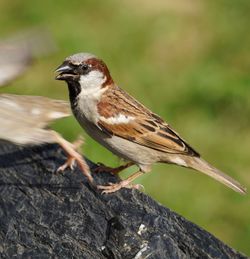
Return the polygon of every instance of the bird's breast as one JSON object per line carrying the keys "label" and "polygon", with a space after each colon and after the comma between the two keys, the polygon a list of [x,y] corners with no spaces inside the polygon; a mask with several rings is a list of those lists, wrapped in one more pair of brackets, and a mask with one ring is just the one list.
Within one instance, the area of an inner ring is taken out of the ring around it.
{"label": "bird's breast", "polygon": [[99,115],[97,109],[97,105],[100,100],[103,93],[104,93],[105,89],[101,89],[100,87],[96,87],[92,89],[82,89],[80,94],[78,95],[77,100],[77,104],[75,107],[73,112],[81,124],[81,120],[95,124],[97,124],[99,117]]}

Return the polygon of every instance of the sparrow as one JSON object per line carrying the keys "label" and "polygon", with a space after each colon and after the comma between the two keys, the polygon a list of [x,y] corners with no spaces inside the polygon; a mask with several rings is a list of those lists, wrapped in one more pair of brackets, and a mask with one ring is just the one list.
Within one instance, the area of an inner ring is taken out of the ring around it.
{"label": "sparrow", "polygon": [[56,70],[57,74],[56,79],[66,81],[68,86],[69,96],[72,111],[79,123],[91,137],[101,144],[117,156],[129,161],[128,166],[137,165],[139,170],[124,180],[122,180],[118,183],[112,183],[96,186],[104,193],[112,193],[124,187],[130,187],[133,180],[145,173],[149,172],[154,163],[162,163],[173,164],[193,169],[201,172],[211,177],[229,187],[235,191],[242,194],[246,193],[246,188],[226,174],[217,169],[201,158],[200,154],[196,151],[174,130],[159,116],[151,111],[115,84],[105,63],[93,54],[85,53],[80,53],[67,57],[64,61]]}
{"label": "sparrow", "polygon": [[71,112],[69,103],[65,101],[53,99],[41,96],[13,95],[15,94],[0,94],[0,138],[22,146],[33,145],[37,145],[47,143],[58,143],[64,150],[67,154],[68,158],[65,164],[59,167],[57,171],[62,171],[69,167],[72,169],[76,161],[81,170],[92,184],[93,180],[88,165],[79,153],[76,151],[80,144],[82,144],[82,140],[80,139],[73,144],[64,139],[60,134],[55,131],[48,128],[49,123],[61,118],[67,117],[71,115]]}

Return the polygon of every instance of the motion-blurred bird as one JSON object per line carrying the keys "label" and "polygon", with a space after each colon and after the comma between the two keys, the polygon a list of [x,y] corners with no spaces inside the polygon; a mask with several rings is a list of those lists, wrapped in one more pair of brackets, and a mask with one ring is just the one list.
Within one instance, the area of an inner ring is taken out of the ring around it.
{"label": "motion-blurred bird", "polygon": [[3,86],[7,84],[17,77],[23,74],[32,62],[34,58],[42,56],[47,55],[56,50],[56,46],[52,38],[48,32],[44,29],[40,28],[33,28],[32,30],[28,30],[21,33],[20,32],[15,34],[11,37],[0,41],[0,86]]}
{"label": "motion-blurred bird", "polygon": [[[90,174],[89,169],[85,161],[76,150],[83,141],[80,140],[72,144],[66,140],[57,132],[48,129],[48,124],[58,119],[72,115],[68,103],[64,101],[55,100],[39,96],[31,96],[4,94],[0,94],[0,138],[10,141],[19,145],[36,145],[46,143],[58,143],[65,151],[68,155],[68,159],[65,164],[58,168],[58,171],[62,171],[67,167],[72,168],[76,161],[91,183],[93,179]],[[34,58],[50,54],[56,50],[56,45],[48,31],[43,28],[35,28],[17,33],[5,40],[0,41],[0,86],[6,85],[12,81],[18,76],[22,75],[33,62]]]}
{"label": "motion-blurred bird", "polygon": [[85,53],[81,53],[67,57],[63,63],[55,70],[59,73],[56,78],[58,80],[63,80],[67,82],[72,110],[78,121],[88,134],[115,154],[137,165],[139,170],[125,180],[118,183],[98,187],[105,193],[110,193],[118,190],[123,187],[128,187],[134,179],[146,172],[151,171],[151,165],[156,162],[160,162],[174,164],[194,169],[206,174],[236,191],[243,194],[246,192],[246,189],[233,179],[220,171],[201,158],[199,154],[188,144],[161,118],[152,112],[120,88],[115,84],[105,63],[92,54]]}
{"label": "motion-blurred bird", "polygon": [[79,144],[79,140],[76,146],[66,140],[58,133],[48,128],[49,123],[61,118],[63,118],[71,115],[70,108],[68,102],[48,98],[40,96],[31,96],[7,94],[0,94],[0,138],[20,145],[37,145],[47,143],[57,143],[64,149],[68,156],[68,160],[65,164],[58,168],[59,171],[63,170],[67,167],[72,167],[75,161],[76,161],[83,172],[91,183],[94,181],[90,173],[89,168],[82,156],[75,150]]}

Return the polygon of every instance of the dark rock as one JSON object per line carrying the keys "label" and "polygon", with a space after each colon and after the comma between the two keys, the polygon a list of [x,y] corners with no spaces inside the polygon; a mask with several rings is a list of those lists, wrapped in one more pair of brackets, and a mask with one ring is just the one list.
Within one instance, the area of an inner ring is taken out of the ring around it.
{"label": "dark rock", "polygon": [[[167,208],[160,205],[142,192],[125,189],[110,195],[102,195],[88,184],[78,168],[73,171],[67,170],[62,174],[55,172],[58,167],[65,162],[65,156],[61,148],[56,145],[47,145],[36,147],[19,147],[3,141],[0,144],[0,258],[120,258],[247,258],[227,246],[210,234]],[[117,178],[106,173],[100,173],[93,176],[98,183],[106,184],[111,181],[116,182]],[[89,165],[93,168],[94,164],[89,161]]]}

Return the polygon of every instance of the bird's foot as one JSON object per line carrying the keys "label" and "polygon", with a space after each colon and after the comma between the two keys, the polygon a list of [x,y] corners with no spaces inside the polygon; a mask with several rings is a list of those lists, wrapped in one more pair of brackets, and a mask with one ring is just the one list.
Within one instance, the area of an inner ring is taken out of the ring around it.
{"label": "bird's foot", "polygon": [[99,185],[98,184],[97,189],[102,190],[102,194],[106,194],[115,192],[121,189],[122,188],[139,189],[144,186],[137,184],[132,184],[132,181],[136,179],[138,177],[144,173],[142,171],[138,171],[130,176],[126,179],[121,181],[118,183],[108,183],[110,184],[105,186]]}
{"label": "bird's foot", "polygon": [[92,176],[91,175],[89,167],[86,162],[84,158],[77,152],[74,149],[74,152],[70,153],[68,151],[68,157],[66,162],[61,166],[57,169],[57,172],[63,172],[66,168],[70,168],[72,171],[76,165],[77,164],[81,170],[83,174],[87,177],[88,181],[93,185],[93,183],[94,181]]}
{"label": "bird's foot", "polygon": [[76,160],[75,157],[68,156],[67,161],[57,169],[57,172],[63,172],[65,169],[70,168],[72,170],[73,170],[76,164]]}
{"label": "bird's foot", "polygon": [[87,164],[85,160],[77,151],[77,149],[81,146],[83,142],[83,138],[78,138],[73,144],[69,142],[62,137],[57,132],[53,131],[51,131],[54,135],[56,141],[64,150],[67,153],[68,157],[67,161],[61,166],[56,170],[61,172],[65,170],[65,169],[69,167],[69,168],[73,169],[75,163],[77,163],[80,168],[82,172],[87,178],[90,184],[94,186],[95,186],[93,177],[92,176],[90,172],[89,166]]}
{"label": "bird's foot", "polygon": [[102,190],[102,194],[114,193],[122,188],[135,189],[137,190],[144,189],[144,186],[140,184],[131,184],[131,182],[127,180],[124,180],[118,183],[110,183],[107,185],[99,185],[98,184],[97,189]]}
{"label": "bird's foot", "polygon": [[[77,159],[78,161],[77,157],[74,156],[74,154],[68,153],[67,161],[57,169],[57,172],[62,172],[69,168],[72,170],[73,170],[76,165]],[[83,144],[84,142],[82,136],[80,136],[71,144],[73,149],[73,150],[77,151]],[[87,166],[83,165],[79,167],[85,167],[86,170],[86,167]],[[82,163],[81,161],[78,162]],[[86,164],[85,162],[84,164]]]}

